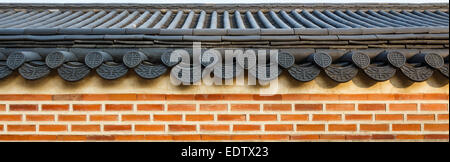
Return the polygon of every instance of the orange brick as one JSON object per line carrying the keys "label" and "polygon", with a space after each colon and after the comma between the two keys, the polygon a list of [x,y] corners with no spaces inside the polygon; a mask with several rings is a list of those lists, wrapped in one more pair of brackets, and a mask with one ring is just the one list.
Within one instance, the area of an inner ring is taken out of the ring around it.
{"label": "orange brick", "polygon": [[9,110],[12,111],[38,111],[38,105],[30,104],[12,104],[9,106]]}
{"label": "orange brick", "polygon": [[101,105],[99,104],[74,104],[73,107],[73,111],[101,111]]}
{"label": "orange brick", "polygon": [[150,121],[150,115],[136,115],[129,114],[125,115],[122,115],[122,121]]}
{"label": "orange brick", "polygon": [[153,120],[156,121],[181,121],[182,119],[182,115],[154,115]]}
{"label": "orange brick", "polygon": [[166,98],[167,97],[163,94],[137,94],[137,100],[150,101],[164,101]]}
{"label": "orange brick", "polygon": [[172,94],[174,95],[166,95],[166,100],[195,100],[195,95],[189,95],[191,94],[185,95],[178,95]]}
{"label": "orange brick", "polygon": [[292,111],[292,105],[288,104],[264,104],[263,107],[264,107],[264,111]]}
{"label": "orange brick", "polygon": [[448,121],[449,119],[449,114],[438,114],[438,119],[439,121],[444,120]]}
{"label": "orange brick", "polygon": [[195,96],[195,100],[213,101],[216,100],[223,100],[224,96],[219,94],[196,94]]}
{"label": "orange brick", "polygon": [[36,131],[36,126],[34,125],[7,125],[7,131]]}
{"label": "orange brick", "polygon": [[129,104],[106,104],[105,106],[105,110],[108,111],[132,111],[133,107],[133,105]]}
{"label": "orange brick", "polygon": [[135,125],[135,131],[163,131],[165,130],[165,126],[163,125]]}
{"label": "orange brick", "polygon": [[339,114],[313,114],[313,121],[337,121],[341,120],[341,115]]}
{"label": "orange brick", "polygon": [[250,115],[250,121],[276,121],[277,119],[277,115],[263,115],[257,114],[259,115]]}
{"label": "orange brick", "polygon": [[114,101],[133,101],[137,99],[137,98],[136,94],[83,94],[82,97],[83,100],[94,101],[105,101],[109,100]]}
{"label": "orange brick", "polygon": [[355,111],[355,105],[353,104],[327,104],[326,107],[326,111]]}
{"label": "orange brick", "polygon": [[386,111],[386,109],[385,104],[359,104],[358,106],[358,110],[361,111]]}
{"label": "orange brick", "polygon": [[308,120],[308,115],[306,114],[291,114],[293,115],[289,114],[282,114],[281,117],[281,121],[304,121]]}
{"label": "orange brick", "polygon": [[289,124],[266,124],[265,127],[265,131],[293,131],[293,125]]}
{"label": "orange brick", "polygon": [[290,136],[288,135],[260,135],[260,139],[263,140],[268,140],[272,141],[277,140],[275,141],[284,140],[289,140]]}
{"label": "orange brick", "polygon": [[346,135],[346,140],[368,140],[372,138],[372,136],[368,135]]}
{"label": "orange brick", "polygon": [[392,111],[417,111],[417,104],[390,104],[389,106],[389,110]]}
{"label": "orange brick", "polygon": [[334,101],[339,100],[339,96],[334,94],[310,94],[310,100],[314,100],[327,101]]}
{"label": "orange brick", "polygon": [[229,125],[200,125],[200,131],[229,131],[230,129]]}
{"label": "orange brick", "polygon": [[449,124],[424,124],[424,131],[447,131],[448,133],[449,129]]}
{"label": "orange brick", "polygon": [[253,95],[253,99],[255,100],[264,101],[273,101],[282,100],[282,96],[280,94],[270,95],[265,95],[255,94],[257,95]]}
{"label": "orange brick", "polygon": [[67,131],[67,126],[65,125],[39,125],[39,131],[45,131],[54,132]]}
{"label": "orange brick", "polygon": [[118,121],[118,115],[90,115],[90,121]]}
{"label": "orange brick", "polygon": [[448,105],[446,104],[421,104],[421,110],[424,111],[448,111]]}
{"label": "orange brick", "polygon": [[298,124],[297,127],[297,131],[325,131],[325,125],[321,124]]}
{"label": "orange brick", "polygon": [[421,139],[424,139],[424,136],[422,135],[410,135],[404,134],[400,134],[396,136],[396,139],[405,140]]}
{"label": "orange brick", "polygon": [[421,129],[421,125],[419,124],[393,124],[392,126],[392,130],[395,131],[420,131]]}
{"label": "orange brick", "polygon": [[389,131],[389,125],[387,124],[360,124],[360,131]]}
{"label": "orange brick", "polygon": [[252,140],[259,140],[260,138],[260,136],[258,135],[232,135],[231,140],[243,140],[247,141]]}
{"label": "orange brick", "polygon": [[52,100],[52,96],[50,95],[32,94],[4,94],[0,95],[0,101],[37,101]]}
{"label": "orange brick", "polygon": [[260,111],[260,105],[258,104],[232,104],[231,107],[231,111]]}
{"label": "orange brick", "polygon": [[58,121],[86,121],[86,115],[59,115],[58,117]]}
{"label": "orange brick", "polygon": [[4,126],[2,125],[0,125],[0,131],[4,131]]}
{"label": "orange brick", "polygon": [[214,119],[214,115],[203,114],[201,115],[186,115],[185,120],[188,121],[213,121]]}
{"label": "orange brick", "polygon": [[322,111],[323,109],[323,105],[321,104],[296,104],[295,106],[295,110],[298,111]]}
{"label": "orange brick", "polygon": [[100,131],[100,125],[71,125],[71,131],[78,132],[95,132]]}
{"label": "orange brick", "polygon": [[345,135],[341,135],[325,134],[321,134],[319,138],[325,140],[345,140],[346,138],[346,136]]}
{"label": "orange brick", "polygon": [[259,125],[233,125],[233,131],[259,131],[261,130],[261,126]]}
{"label": "orange brick", "polygon": [[173,135],[172,138],[173,140],[180,141],[194,141],[201,140],[201,135]]}
{"label": "orange brick", "polygon": [[319,139],[319,135],[292,135],[291,138],[291,140],[317,140]]}
{"label": "orange brick", "polygon": [[57,136],[55,135],[30,135],[28,138],[29,141],[52,141],[56,140]]}
{"label": "orange brick", "polygon": [[43,104],[42,107],[42,111],[68,111],[69,109],[69,105],[65,104]]}
{"label": "orange brick", "polygon": [[140,111],[164,111],[164,105],[160,104],[138,104],[137,106],[137,110]]}
{"label": "orange brick", "polygon": [[424,139],[444,139],[449,140],[449,135],[447,134],[428,134],[424,136]]}
{"label": "orange brick", "polygon": [[104,125],[104,131],[131,131],[131,125]]}
{"label": "orange brick", "polygon": [[368,94],[367,97],[368,100],[383,100],[381,101],[395,100],[395,95],[393,94]]}
{"label": "orange brick", "polygon": [[196,111],[196,105],[194,104],[168,104],[168,111]]}
{"label": "orange brick", "polygon": [[196,131],[197,129],[196,130],[196,125],[169,125],[169,131]]}
{"label": "orange brick", "polygon": [[115,137],[111,135],[88,135],[86,138],[86,140],[95,141],[111,141],[115,140]]}
{"label": "orange brick", "polygon": [[150,140],[154,141],[157,140],[159,141],[164,140],[173,140],[173,136],[169,135],[145,135],[144,140]]}
{"label": "orange brick", "polygon": [[54,115],[26,115],[26,120],[29,121],[54,121]]}
{"label": "orange brick", "polygon": [[52,95],[52,100],[57,101],[77,101],[82,100],[82,95],[80,94],[59,94],[55,95]]}
{"label": "orange brick", "polygon": [[355,101],[366,100],[368,99],[368,95],[366,94],[340,94],[339,96],[339,100],[353,100]]}
{"label": "orange brick", "polygon": [[289,101],[293,100],[297,101],[306,100],[310,100],[310,95],[308,94],[282,94],[282,100],[291,100]]}
{"label": "orange brick", "polygon": [[115,135],[115,140],[118,141],[138,141],[145,140],[145,135]]}
{"label": "orange brick", "polygon": [[357,128],[356,124],[329,124],[328,127],[328,131],[356,131],[357,129]]}
{"label": "orange brick", "polygon": [[0,104],[0,111],[6,111],[6,105],[4,104]]}
{"label": "orange brick", "polygon": [[422,100],[423,98],[423,94],[395,94],[395,99],[398,100]]}
{"label": "orange brick", "polygon": [[423,94],[423,99],[426,100],[449,100],[449,94]]}
{"label": "orange brick", "polygon": [[246,115],[217,115],[218,122],[219,121],[245,121],[246,119]]}
{"label": "orange brick", "polygon": [[407,116],[407,120],[410,121],[416,121],[431,120],[435,120],[435,118],[434,114],[408,114]]}
{"label": "orange brick", "polygon": [[238,100],[246,100],[250,101],[253,100],[253,95],[249,94],[227,94],[229,95],[224,95],[224,100],[233,100],[231,101]]}
{"label": "orange brick", "polygon": [[345,120],[372,120],[372,115],[370,114],[346,114],[345,116]]}
{"label": "orange brick", "polygon": [[210,141],[215,140],[231,140],[231,135],[201,135],[201,139],[204,140]]}
{"label": "orange brick", "polygon": [[22,121],[22,115],[0,115],[0,121]]}
{"label": "orange brick", "polygon": [[395,136],[390,134],[373,134],[372,137],[372,139],[377,140],[390,140],[395,139]]}
{"label": "orange brick", "polygon": [[201,104],[200,107],[200,111],[227,111],[227,106],[229,105],[225,104]]}
{"label": "orange brick", "polygon": [[386,121],[402,120],[404,119],[403,116],[403,114],[376,114],[375,116],[375,120]]}

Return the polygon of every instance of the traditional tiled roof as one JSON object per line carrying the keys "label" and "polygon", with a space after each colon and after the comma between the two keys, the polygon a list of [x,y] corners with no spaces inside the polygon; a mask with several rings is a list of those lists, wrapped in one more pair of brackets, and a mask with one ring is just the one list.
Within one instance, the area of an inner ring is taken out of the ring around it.
{"label": "traditional tiled roof", "polygon": [[[273,48],[282,49],[279,58],[279,73],[269,77],[259,77],[266,72],[258,72],[258,67],[248,67],[237,57],[235,64],[225,66],[234,66],[234,74],[215,74],[225,79],[230,79],[246,70],[260,80],[266,81],[274,79],[284,71],[288,72],[294,79],[301,81],[309,81],[318,76],[321,71],[337,82],[345,82],[351,80],[360,70],[376,81],[389,80],[398,70],[414,81],[423,81],[431,77],[434,71],[438,71],[448,77],[448,39],[449,23],[448,4],[399,5],[389,4],[332,5],[326,4],[218,5],[135,5],[131,4],[111,5],[64,4],[60,5],[30,4],[0,4],[0,79],[8,76],[16,69],[25,79],[39,79],[49,74],[51,69],[57,69],[59,76],[68,81],[78,81],[94,70],[104,79],[116,79],[124,75],[130,70],[134,70],[139,76],[149,79],[155,78],[163,74],[175,64],[164,60],[174,49],[191,47],[192,42],[202,42],[204,47],[225,48]],[[194,82],[199,80],[200,75],[195,76],[181,82]],[[180,74],[184,70],[192,73],[194,66],[186,69],[179,69]],[[435,48],[442,50],[429,50]]]}

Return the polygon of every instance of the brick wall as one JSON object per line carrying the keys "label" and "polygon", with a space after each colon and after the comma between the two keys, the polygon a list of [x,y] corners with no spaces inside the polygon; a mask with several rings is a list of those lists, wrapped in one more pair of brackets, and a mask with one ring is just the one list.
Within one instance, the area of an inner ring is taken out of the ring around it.
{"label": "brick wall", "polygon": [[449,141],[449,122],[448,93],[387,94],[280,94],[272,96],[266,96],[247,94],[198,94],[194,95],[142,94],[50,94],[42,95],[38,94],[26,95],[4,94],[0,95],[0,141],[20,141],[24,140],[41,141],[88,141],[97,140],[120,141],[194,141],[210,141],[215,140],[236,141],[331,141],[339,140],[366,141]]}

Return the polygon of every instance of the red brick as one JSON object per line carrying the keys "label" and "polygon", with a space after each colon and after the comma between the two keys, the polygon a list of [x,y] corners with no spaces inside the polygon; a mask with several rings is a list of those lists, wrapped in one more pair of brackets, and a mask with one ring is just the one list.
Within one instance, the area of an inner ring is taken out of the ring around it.
{"label": "red brick", "polygon": [[310,94],[310,100],[314,100],[327,101],[334,101],[339,100],[339,96],[334,94]]}
{"label": "red brick", "polygon": [[6,111],[6,105],[4,104],[0,104],[0,111]]}
{"label": "red brick", "polygon": [[201,140],[201,135],[173,135],[172,138],[173,140],[180,141],[196,141]]}
{"label": "red brick", "polygon": [[28,138],[28,140],[33,141],[53,141],[57,139],[57,136],[55,135],[30,135]]}
{"label": "red brick", "polygon": [[9,108],[10,111],[38,111],[38,105],[30,104],[11,104]]}
{"label": "red brick", "polygon": [[196,131],[196,125],[169,125],[169,131]]}
{"label": "red brick", "polygon": [[355,105],[353,104],[327,104],[326,107],[326,111],[355,111]]}
{"label": "red brick", "polygon": [[340,121],[341,119],[341,115],[339,114],[313,114],[313,121]]}
{"label": "red brick", "polygon": [[253,140],[259,140],[260,138],[260,136],[258,135],[232,135],[231,138],[231,140],[242,140],[246,141]]}
{"label": "red brick", "polygon": [[389,106],[389,110],[392,111],[417,111],[417,104],[390,104]]}
{"label": "red brick", "polygon": [[428,135],[424,135],[424,139],[442,139],[449,140],[449,135],[447,134],[426,134]]}
{"label": "red brick", "polygon": [[159,141],[164,140],[173,140],[173,137],[170,135],[145,135],[144,140],[150,140],[155,141],[155,140]]}
{"label": "red brick", "polygon": [[132,111],[133,107],[133,105],[129,104],[106,104],[105,106],[105,110],[108,111]]}
{"label": "red brick", "polygon": [[293,131],[293,125],[291,124],[266,124],[265,127],[265,131]]}
{"label": "red brick", "polygon": [[26,115],[26,121],[54,121],[54,115]]}
{"label": "red brick", "polygon": [[376,114],[375,116],[375,120],[386,121],[396,121],[394,120],[400,121],[404,119],[403,116],[403,114]]}
{"label": "red brick", "polygon": [[259,115],[250,115],[250,121],[276,121],[277,119],[277,115],[263,115],[257,114]]}
{"label": "red brick", "polygon": [[389,125],[387,124],[360,124],[360,131],[389,131]]}
{"label": "red brick", "polygon": [[39,131],[57,132],[66,131],[67,131],[67,126],[65,125],[39,125]]}
{"label": "red brick", "polygon": [[449,114],[438,114],[438,120],[440,121],[444,120],[448,121],[449,119]]}
{"label": "red brick", "polygon": [[186,115],[185,120],[188,121],[213,121],[214,119],[214,115],[204,114],[200,114],[202,115]]}
{"label": "red brick", "polygon": [[195,95],[189,95],[191,94],[184,95],[180,95],[182,94],[178,95],[173,94],[171,95],[166,95],[166,100],[195,100]]}
{"label": "red brick", "polygon": [[118,115],[90,115],[90,121],[118,121]]}
{"label": "red brick", "polygon": [[86,121],[86,115],[59,115],[58,117],[58,121]]}
{"label": "red brick", "polygon": [[137,106],[137,110],[140,111],[164,111],[164,105],[160,104],[138,104]]}
{"label": "red brick", "polygon": [[31,94],[30,94],[4,94],[0,95],[0,101],[39,101],[52,100],[52,96],[50,95]]}
{"label": "red brick", "polygon": [[339,96],[339,100],[353,100],[355,101],[366,100],[368,99],[368,95],[366,94],[340,94]]}
{"label": "red brick", "polygon": [[390,134],[374,134],[373,136],[372,134],[372,139],[377,140],[390,140],[395,139],[395,136]]}
{"label": "red brick", "polygon": [[282,96],[280,94],[270,95],[264,95],[256,94],[258,95],[253,95],[253,99],[256,100],[262,101],[260,100],[267,101],[277,101],[282,100]]}
{"label": "red brick", "polygon": [[325,125],[321,124],[298,124],[297,127],[297,131],[325,131]]}
{"label": "red brick", "polygon": [[448,133],[449,129],[449,124],[424,124],[424,131],[447,131]]}
{"label": "red brick", "polygon": [[382,101],[395,100],[396,98],[394,94],[368,94],[367,97],[368,100],[380,100]]}
{"label": "red brick", "polygon": [[204,140],[210,141],[217,140],[231,140],[231,135],[201,135],[201,139]]}
{"label": "red brick", "polygon": [[219,121],[245,121],[246,119],[246,115],[217,115],[218,122]]}
{"label": "red brick", "polygon": [[104,131],[131,131],[131,125],[104,125]]}
{"label": "red brick", "polygon": [[281,121],[304,121],[308,120],[308,116],[310,115],[304,114],[282,114],[281,117]]}
{"label": "red brick", "polygon": [[224,96],[219,94],[199,94],[195,95],[195,100],[213,101],[218,100],[223,100]]}
{"label": "red brick", "polygon": [[231,111],[260,111],[260,105],[258,104],[232,104],[231,107]]}
{"label": "red brick", "polygon": [[424,139],[424,136],[422,135],[414,135],[402,134],[398,134],[400,135],[396,135],[396,139],[401,140],[409,140],[420,139]]}
{"label": "red brick", "polygon": [[200,131],[229,131],[230,129],[229,125],[214,125],[210,124],[212,125],[200,125]]}
{"label": "red brick", "polygon": [[263,140],[277,141],[282,140],[289,140],[290,138],[290,136],[288,135],[260,135],[260,139]]}
{"label": "red brick", "polygon": [[263,107],[264,107],[264,111],[292,111],[292,105],[290,104],[264,104]]}
{"label": "red brick", "polygon": [[196,111],[196,105],[194,104],[169,104],[168,107],[168,111]]}
{"label": "red brick", "polygon": [[421,129],[421,125],[419,124],[393,124],[392,127],[392,131],[420,131]]}
{"label": "red brick", "polygon": [[122,121],[150,121],[150,115],[135,115],[130,114],[126,115],[122,115]]}
{"label": "red brick", "polygon": [[135,125],[135,131],[163,131],[165,130],[165,126],[163,125]]}
{"label": "red brick", "polygon": [[138,141],[145,140],[145,135],[115,135],[115,140],[118,141]]}
{"label": "red brick", "polygon": [[238,100],[246,100],[250,101],[253,100],[253,95],[249,94],[227,94],[229,95],[224,95],[224,100],[233,100],[231,101]]}
{"label": "red brick", "polygon": [[310,95],[308,94],[282,94],[282,100],[289,100],[289,101],[293,100],[297,101],[306,100],[310,100]]}
{"label": "red brick", "polygon": [[298,111],[322,111],[323,109],[323,105],[321,104],[296,104],[295,106],[295,110]]}
{"label": "red brick", "polygon": [[167,97],[163,94],[137,94],[137,100],[146,101],[164,101],[166,98]]}
{"label": "red brick", "polygon": [[323,134],[318,138],[325,140],[344,140],[346,139],[345,135],[339,135],[327,134]]}
{"label": "red brick", "polygon": [[395,99],[398,100],[422,100],[423,98],[423,94],[395,94]]}
{"label": "red brick", "polygon": [[291,135],[291,140],[317,140],[319,139],[319,135]]}
{"label": "red brick", "polygon": [[42,111],[69,111],[69,105],[65,104],[43,104],[42,107]]}
{"label": "red brick", "polygon": [[434,114],[408,114],[407,116],[407,120],[410,121],[416,121],[431,120],[435,120],[435,118]]}
{"label": "red brick", "polygon": [[247,125],[233,125],[233,131],[259,131],[261,130],[261,126],[259,125],[251,125],[245,124]]}
{"label": "red brick", "polygon": [[423,94],[423,99],[426,100],[449,100],[449,94]]}
{"label": "red brick", "polygon": [[372,120],[372,115],[370,114],[346,114],[345,116],[345,120]]}
{"label": "red brick", "polygon": [[100,131],[100,125],[71,125],[71,131],[76,132],[95,132]]}
{"label": "red brick", "polygon": [[358,106],[358,110],[361,111],[386,111],[386,109],[385,104],[359,104]]}
{"label": "red brick", "polygon": [[137,99],[137,98],[136,94],[83,94],[82,96],[83,100],[94,101],[109,101],[107,100],[116,101],[133,101]]}
{"label": "red brick", "polygon": [[421,104],[421,110],[424,111],[448,111],[448,105],[446,104]]}
{"label": "red brick", "polygon": [[11,132],[12,131],[34,131],[32,132],[36,131],[36,126],[34,125],[7,125],[7,130]]}
{"label": "red brick", "polygon": [[372,136],[368,135],[346,135],[346,140],[369,140],[373,137]]}
{"label": "red brick", "polygon": [[22,115],[0,115],[0,121],[22,121]]}
{"label": "red brick", "polygon": [[329,124],[328,127],[328,131],[356,131],[357,129],[357,128],[356,124]]}
{"label": "red brick", "polygon": [[227,111],[227,106],[229,105],[225,104],[201,104],[200,107],[200,111]]}
{"label": "red brick", "polygon": [[73,107],[73,111],[101,111],[101,105],[99,104],[74,104]]}
{"label": "red brick", "polygon": [[93,141],[111,141],[115,140],[115,136],[109,135],[88,135],[86,138],[86,140]]}
{"label": "red brick", "polygon": [[2,125],[0,125],[0,131],[4,131],[4,126]]}
{"label": "red brick", "polygon": [[154,115],[153,120],[156,121],[181,121],[182,119],[182,115]]}

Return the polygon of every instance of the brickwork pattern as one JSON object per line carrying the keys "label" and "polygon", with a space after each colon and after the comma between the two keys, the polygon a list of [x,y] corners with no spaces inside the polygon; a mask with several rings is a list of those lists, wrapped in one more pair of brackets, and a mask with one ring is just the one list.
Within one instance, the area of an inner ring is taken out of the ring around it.
{"label": "brickwork pattern", "polygon": [[129,94],[98,94],[18,95],[5,94],[0,96],[0,141],[145,141],[449,141],[449,107],[448,94],[282,94],[267,96],[251,94]]}

